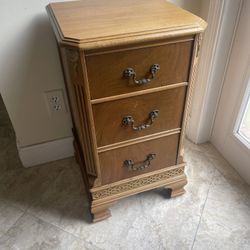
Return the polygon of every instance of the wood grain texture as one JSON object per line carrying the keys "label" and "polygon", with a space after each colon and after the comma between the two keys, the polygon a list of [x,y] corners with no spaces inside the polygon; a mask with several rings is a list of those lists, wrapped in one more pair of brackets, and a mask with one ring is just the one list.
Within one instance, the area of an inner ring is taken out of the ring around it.
{"label": "wood grain texture", "polygon": [[97,99],[91,100],[91,104],[97,104],[105,102],[109,102],[111,101],[118,100],[141,95],[153,93],[176,88],[186,86],[189,84],[186,82],[180,82],[182,83],[177,83],[163,86],[154,88],[151,88],[134,92],[125,93],[120,95],[111,96]]}
{"label": "wood grain texture", "polygon": [[[129,146],[105,152],[99,154],[103,185],[142,174],[171,166],[176,164],[177,151],[178,147],[179,135],[175,134],[169,136]],[[150,152],[156,154],[156,158],[152,161],[149,167],[142,171],[136,171],[130,170],[122,164],[126,160],[133,160],[137,164],[142,164],[145,159]]]}
{"label": "wood grain texture", "polygon": [[[54,3],[49,5],[47,9],[58,44],[72,115],[75,139],[74,144],[76,157],[82,171],[90,201],[90,210],[94,221],[103,220],[111,215],[108,208],[119,199],[148,190],[159,187],[171,188],[172,197],[184,193],[184,187],[187,182],[184,171],[183,154],[183,142],[189,111],[201,38],[200,33],[204,31],[206,24],[203,20],[163,0],[83,0],[75,2]],[[137,79],[146,77],[151,65],[156,63],[160,64],[161,68],[155,79],[145,86],[134,86],[121,76],[127,67],[133,67],[137,74]],[[120,127],[123,116],[132,115],[137,126],[145,122],[149,113],[154,110],[160,110],[159,116],[149,128],[141,131],[133,131],[127,127]],[[146,166],[144,170],[138,171],[124,166],[124,160],[133,160],[135,167]],[[150,153],[154,153],[156,158],[149,162],[145,160]]]}
{"label": "wood grain texture", "polygon": [[[151,134],[167,130],[169,130],[181,127],[182,117],[184,107],[186,91],[186,86],[160,92],[152,93],[147,95],[143,95],[110,102],[93,105],[93,111],[97,143],[98,147],[122,141],[140,137]],[[145,123],[148,118],[150,111],[159,110],[159,116],[156,118],[151,126],[140,131],[135,131],[129,126],[122,125],[122,121],[125,116],[132,116],[135,121],[135,126]]]}
{"label": "wood grain texture", "polygon": [[[120,95],[126,93],[134,92],[181,82],[187,82],[189,73],[189,64],[192,53],[193,41],[186,41],[188,42],[173,43],[155,47],[147,47],[141,49],[117,52],[91,56],[86,57],[86,62],[89,79],[90,91],[91,99],[96,99],[109,96]],[[134,83],[131,79],[127,79],[123,77],[123,73],[126,68],[132,68],[135,70],[137,79],[141,79],[148,77],[150,68],[154,64],[160,64],[160,69],[156,74],[156,78],[147,84],[139,86]]]}
{"label": "wood grain texture", "polygon": [[149,141],[153,139],[157,139],[163,137],[175,134],[179,134],[181,132],[181,128],[175,128],[177,129],[168,130],[152,134],[151,134],[136,138],[122,141],[117,143],[111,144],[105,145],[107,146],[98,147],[98,153],[101,153],[106,151],[113,150],[119,148],[128,146],[143,142]]}
{"label": "wood grain texture", "polygon": [[81,72],[80,55],[79,51],[70,49],[60,48],[60,52],[62,61],[63,69],[64,67],[65,83],[67,88],[67,92],[70,102],[71,112],[75,129],[78,136],[79,143],[81,148],[86,152],[85,156],[86,166],[86,170],[88,174],[95,176],[97,175],[97,170],[96,165],[93,158],[93,154],[91,153],[90,140],[90,135],[88,131],[88,126],[85,122],[86,118],[86,106],[82,104],[84,103],[84,98],[82,98],[83,93],[84,89],[82,88],[83,84],[83,81]]}
{"label": "wood grain texture", "polygon": [[58,34],[59,43],[66,43],[85,48],[102,47],[124,43],[129,43],[136,40],[150,40],[155,39],[160,36],[169,37],[180,34],[193,34],[201,32],[205,29],[206,23],[200,18],[164,0],[151,1],[151,0],[97,0],[85,0],[81,1],[76,1],[60,3],[51,3],[47,8]]}

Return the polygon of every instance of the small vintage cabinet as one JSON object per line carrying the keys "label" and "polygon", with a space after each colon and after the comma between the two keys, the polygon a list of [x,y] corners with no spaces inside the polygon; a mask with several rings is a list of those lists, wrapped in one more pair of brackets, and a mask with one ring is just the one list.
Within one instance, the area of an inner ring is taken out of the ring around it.
{"label": "small vintage cabinet", "polygon": [[84,0],[72,2],[52,3],[46,7],[57,39],[71,111],[73,123],[74,143],[76,158],[80,166],[89,195],[90,203],[90,209],[94,222],[110,217],[109,207],[119,199],[138,193],[160,187],[165,187],[171,191],[171,197],[183,194],[187,182],[184,170],[185,164],[183,160],[183,141],[190,104],[201,41],[201,35],[207,24],[198,17],[164,0]]}

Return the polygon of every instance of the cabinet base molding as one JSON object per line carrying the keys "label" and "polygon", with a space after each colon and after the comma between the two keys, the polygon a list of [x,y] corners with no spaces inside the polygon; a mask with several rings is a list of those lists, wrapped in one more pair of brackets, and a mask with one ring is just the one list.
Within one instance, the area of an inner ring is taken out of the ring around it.
{"label": "cabinet base molding", "polygon": [[107,218],[111,216],[110,212],[107,208],[114,204],[117,200],[142,192],[156,188],[162,187],[166,187],[167,189],[171,189],[171,198],[182,194],[185,192],[184,187],[187,183],[186,176],[184,172],[185,163],[183,163],[169,168],[145,174],[132,178],[107,185],[90,189],[91,202],[91,212],[93,216],[93,222],[99,221]]}
{"label": "cabinet base molding", "polygon": [[163,169],[144,174],[131,178],[105,185],[91,188],[87,185],[86,185],[88,177],[89,177],[86,172],[84,156],[81,154],[82,150],[78,150],[81,148],[77,139],[77,135],[75,135],[76,140],[74,140],[75,155],[77,162],[80,166],[86,188],[89,193],[90,211],[92,215],[92,221],[97,222],[111,217],[111,213],[109,209],[117,201],[121,199],[132,195],[150,190],[157,188],[164,187],[171,190],[171,198],[185,193],[184,187],[187,183],[187,179],[184,172],[185,168],[185,162]]}
{"label": "cabinet base molding", "polygon": [[140,192],[141,189],[145,191],[156,187],[166,186],[169,182],[169,186],[177,180],[180,181],[179,179],[185,179],[184,169],[185,163],[177,165],[168,168],[140,175],[130,179],[117,182],[99,187],[91,189],[90,191],[92,196],[93,201],[98,200],[104,200],[111,197],[118,198],[122,195],[122,197],[127,196],[131,193],[135,194],[136,193]]}

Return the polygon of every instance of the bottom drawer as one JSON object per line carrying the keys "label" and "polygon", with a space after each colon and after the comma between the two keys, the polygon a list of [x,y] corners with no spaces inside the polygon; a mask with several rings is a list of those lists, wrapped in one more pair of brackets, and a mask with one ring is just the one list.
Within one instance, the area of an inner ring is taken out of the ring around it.
{"label": "bottom drawer", "polygon": [[111,150],[105,152],[99,153],[100,164],[101,168],[102,181],[102,185],[107,184],[135,176],[167,167],[172,166],[176,164],[177,154],[179,138],[179,134],[175,134],[160,138],[124,147]]}

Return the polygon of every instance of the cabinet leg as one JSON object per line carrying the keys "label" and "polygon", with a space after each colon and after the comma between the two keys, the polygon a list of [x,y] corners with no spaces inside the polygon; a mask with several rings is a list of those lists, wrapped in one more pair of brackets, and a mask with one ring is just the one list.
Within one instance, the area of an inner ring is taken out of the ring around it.
{"label": "cabinet leg", "polygon": [[183,188],[178,189],[172,190],[171,194],[171,198],[181,195],[185,193],[185,189]]}
{"label": "cabinet leg", "polygon": [[93,222],[97,222],[108,218],[111,217],[111,213],[109,207],[113,205],[115,203],[108,203],[106,204],[96,205],[92,205],[91,208],[92,220]]}
{"label": "cabinet leg", "polygon": [[171,184],[170,185],[165,187],[167,189],[171,189],[171,193],[170,197],[172,198],[183,194],[184,192],[185,194],[185,190],[184,187],[187,183],[187,181],[188,180],[184,179],[180,181],[175,183]]}

